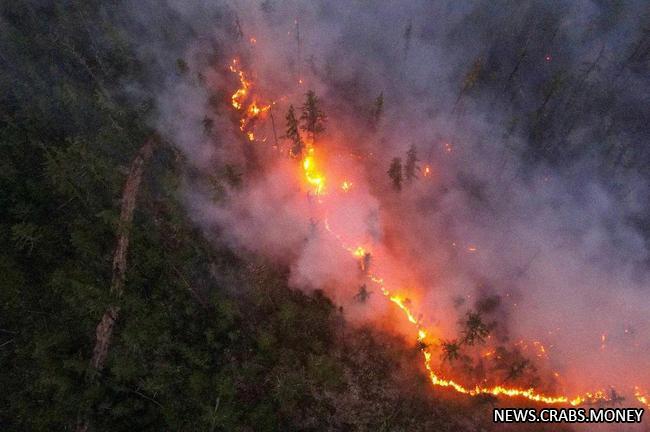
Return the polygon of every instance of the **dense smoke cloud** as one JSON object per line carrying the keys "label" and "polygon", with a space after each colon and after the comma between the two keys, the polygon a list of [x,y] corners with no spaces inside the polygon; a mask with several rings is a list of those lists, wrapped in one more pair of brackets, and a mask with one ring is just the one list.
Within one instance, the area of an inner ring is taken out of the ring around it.
{"label": "dense smoke cloud", "polygon": [[[348,311],[347,317],[393,326],[390,307],[376,291],[365,305],[353,299],[363,279],[357,263],[328,227],[348,246],[362,245],[372,252],[371,268],[393,286],[406,288],[428,326],[436,326],[442,338],[454,338],[458,320],[482,298],[498,296],[501,301],[489,317],[497,322],[494,338],[507,345],[522,339],[542,342],[549,354],[538,367],[559,373],[570,391],[650,385],[643,359],[649,354],[648,248],[642,221],[647,209],[645,169],[648,158],[648,43],[641,23],[650,11],[644,3],[572,2],[548,3],[388,2],[262,2],[192,3],[168,1],[172,16],[157,17],[145,3],[129,11],[143,29],[141,51],[157,72],[157,129],[180,149],[195,168],[186,182],[188,209],[207,234],[290,268],[290,282],[299,289],[323,289]],[[254,80],[256,95],[273,104],[275,134],[285,150],[284,116],[290,103],[299,108],[309,88],[321,98],[328,121],[320,145],[326,155],[327,190],[322,199],[303,192],[298,164],[276,148],[269,118],[255,125],[258,142],[248,144],[227,104],[238,80],[226,67],[237,57]],[[404,158],[410,146],[417,148],[420,170],[429,165],[432,175],[405,184],[401,192],[394,191],[386,173],[392,157]],[[219,201],[210,182],[228,165],[244,176],[240,186],[225,186]],[[372,102],[382,92],[386,109],[378,126],[372,128],[368,119]],[[185,29],[165,43],[151,35],[168,27]],[[354,185],[348,194],[340,193],[337,181],[345,177]],[[179,71],[178,58],[187,64],[187,72]]]}

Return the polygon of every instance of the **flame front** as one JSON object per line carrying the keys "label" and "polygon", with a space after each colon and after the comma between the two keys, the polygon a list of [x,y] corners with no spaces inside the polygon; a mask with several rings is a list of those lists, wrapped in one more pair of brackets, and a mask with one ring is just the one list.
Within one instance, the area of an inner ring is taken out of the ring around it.
{"label": "flame front", "polygon": [[[549,404],[568,404],[574,406],[580,405],[587,402],[591,403],[608,400],[604,391],[591,392],[572,397],[561,395],[547,395],[537,392],[533,388],[523,389],[507,387],[499,385],[484,387],[477,385],[473,387],[467,387],[455,381],[441,377],[434,369],[432,365],[432,354],[424,343],[421,349],[423,355],[424,365],[429,375],[430,382],[435,386],[450,388],[459,393],[474,396],[487,394],[495,396],[520,397],[533,401]],[[392,294],[385,286],[383,279],[369,275],[369,280],[378,285],[382,293],[403,312],[408,321],[415,327],[418,341],[424,342],[429,332],[420,326],[420,322],[409,306],[404,297]],[[637,398],[642,403],[648,403],[639,392]],[[434,345],[440,341],[432,341]]]}
{"label": "flame front", "polygon": [[[347,246],[341,236],[334,232],[325,217],[324,223],[326,230],[337,239],[342,248],[350,252],[361,264],[360,268],[364,271],[368,279],[377,286],[385,298],[397,307],[414,330],[423,356],[423,365],[433,386],[451,389],[458,393],[470,396],[486,395],[524,398],[531,401],[554,405],[568,405],[575,406],[589,403],[606,402],[610,400],[604,391],[589,392],[576,396],[543,394],[532,388],[519,388],[500,385],[486,386],[476,385],[472,387],[441,376],[433,367],[433,355],[429,347],[440,345],[441,341],[431,336],[432,332],[422,326],[420,318],[413,312],[411,301],[407,295],[394,293],[387,288],[383,278],[368,272],[364,261],[370,256],[368,250],[361,246],[353,247]],[[325,187],[325,176],[321,170],[321,162],[316,157],[316,150],[312,143],[308,143],[301,162],[304,179],[316,195],[322,195]],[[239,77],[240,86],[231,96],[231,106],[241,113],[245,101],[249,96],[252,83],[248,80],[237,59],[233,59],[229,69]],[[269,110],[271,105],[259,105],[254,99],[243,112],[240,121],[240,128],[251,142],[255,139],[253,131],[247,129],[251,122]],[[634,394],[638,402],[650,408],[650,402],[647,396],[637,387]],[[538,357],[547,357],[546,348],[539,342],[534,340],[533,345],[536,349]],[[352,183],[346,180],[341,183],[341,189],[345,192],[350,190]],[[426,165],[423,173],[426,178],[432,174],[431,167]],[[452,145],[444,142],[444,150],[448,153],[452,152]],[[606,337],[604,333],[601,337],[601,348],[605,349]],[[477,252],[476,246],[471,245],[467,248],[467,252]],[[494,354],[494,351],[488,351],[482,355],[488,357]]]}

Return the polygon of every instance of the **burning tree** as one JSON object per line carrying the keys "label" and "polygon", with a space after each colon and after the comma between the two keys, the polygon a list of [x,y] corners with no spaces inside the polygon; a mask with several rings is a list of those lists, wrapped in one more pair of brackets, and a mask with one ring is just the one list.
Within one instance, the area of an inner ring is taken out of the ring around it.
{"label": "burning tree", "polygon": [[327,119],[325,115],[320,108],[320,101],[313,90],[309,90],[306,94],[306,100],[302,107],[302,112],[300,119],[303,123],[301,127],[302,130],[308,133],[312,143],[316,141],[317,136],[325,130],[323,122]]}

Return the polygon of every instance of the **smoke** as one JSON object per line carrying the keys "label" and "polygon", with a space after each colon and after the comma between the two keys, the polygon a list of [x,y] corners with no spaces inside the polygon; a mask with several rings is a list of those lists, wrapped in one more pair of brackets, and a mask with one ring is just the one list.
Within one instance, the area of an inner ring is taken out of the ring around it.
{"label": "smoke", "polygon": [[[365,277],[348,249],[362,246],[371,253],[370,268],[397,291],[407,294],[424,320],[442,338],[455,338],[459,320],[485,298],[499,299],[487,318],[497,322],[492,344],[513,344],[520,340],[542,342],[549,356],[538,360],[538,369],[559,373],[561,385],[573,392],[613,387],[650,386],[650,376],[643,360],[649,355],[648,247],[643,221],[647,218],[648,104],[648,40],[641,25],[649,7],[641,2],[617,4],[596,1],[527,3],[290,1],[167,2],[165,7],[144,2],[129,10],[143,58],[150,60],[158,111],[153,125],[181,150],[195,170],[186,185],[187,209],[206,232],[242,251],[257,253],[290,269],[290,284],[299,289],[324,289],[346,312],[348,318],[400,329],[393,310],[375,288],[366,303],[354,299]],[[306,193],[300,165],[288,157],[284,117],[290,103],[299,109],[309,88],[316,92],[328,117],[325,132],[315,146],[327,178],[324,196]],[[257,141],[248,143],[228,102],[238,80],[227,68],[234,57],[240,60],[262,102],[273,103],[270,115],[252,125]],[[395,192],[386,173],[393,157],[403,158],[412,145],[418,150],[419,177]],[[371,125],[369,112],[380,93],[385,101],[380,123]],[[339,188],[343,180],[353,184],[347,193]],[[215,200],[215,182],[221,185]]]}

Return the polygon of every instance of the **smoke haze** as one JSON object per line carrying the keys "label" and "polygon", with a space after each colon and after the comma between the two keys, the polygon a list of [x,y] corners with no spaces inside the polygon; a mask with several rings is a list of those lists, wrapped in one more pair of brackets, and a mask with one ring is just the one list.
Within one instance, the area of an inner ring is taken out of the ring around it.
{"label": "smoke haze", "polygon": [[[347,248],[361,246],[372,253],[370,268],[393,289],[408,294],[425,325],[444,339],[457,337],[459,320],[485,298],[499,298],[497,307],[486,315],[496,323],[492,345],[539,341],[547,353],[536,365],[547,376],[553,371],[561,377],[555,385],[575,393],[614,386],[629,393],[629,388],[650,386],[650,376],[645,364],[650,348],[650,297],[648,292],[647,203],[649,43],[642,23],[650,11],[644,2],[614,3],[595,1],[519,3],[312,1],[269,1],[197,2],[167,1],[171,16],[156,16],[154,4],[140,3],[126,12],[141,37],[136,43],[151,66],[157,102],[155,128],[178,147],[194,168],[186,181],[187,210],[211,237],[289,268],[291,285],[304,290],[322,289],[344,308],[348,319],[406,332],[390,304],[377,291],[362,305],[354,297],[365,278]],[[300,166],[287,155],[284,118],[290,103],[299,109],[309,88],[315,91],[328,118],[325,132],[316,144],[327,183],[321,197],[305,192]],[[248,143],[228,103],[239,82],[228,66],[236,57],[253,83],[252,94],[273,106],[269,115],[252,125],[257,141]],[[386,173],[393,157],[403,158],[412,145],[418,152],[419,177],[395,192]],[[385,110],[378,125],[371,125],[370,110],[381,93]],[[241,175],[241,186],[223,181],[226,165]],[[339,188],[343,180],[353,184],[348,193]],[[181,58],[188,71],[178,70]],[[215,193],[214,178],[222,186]]]}

